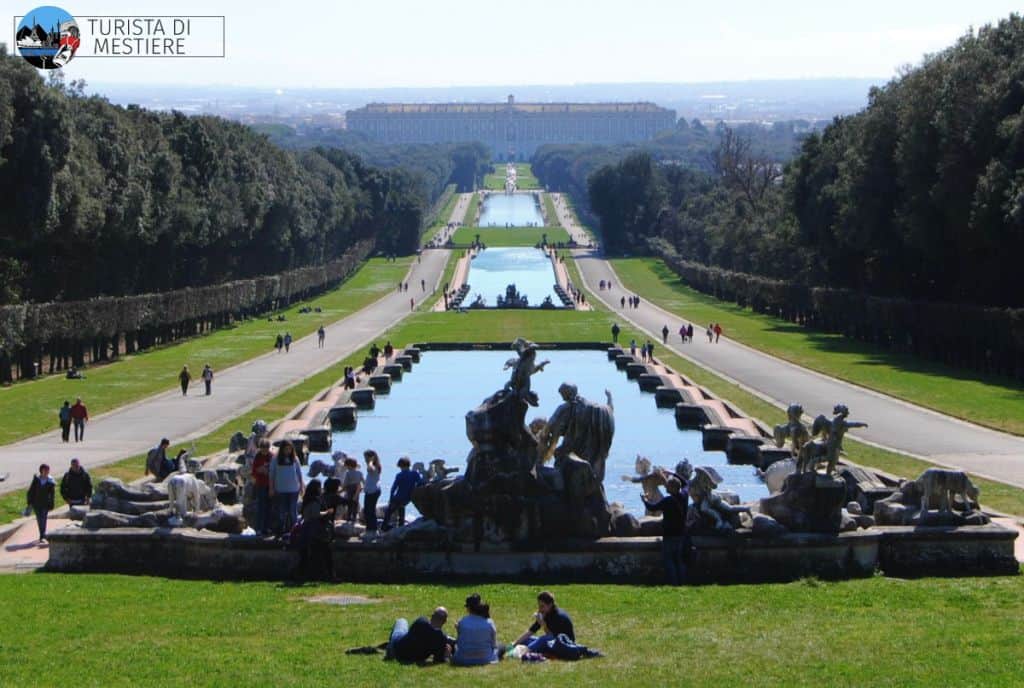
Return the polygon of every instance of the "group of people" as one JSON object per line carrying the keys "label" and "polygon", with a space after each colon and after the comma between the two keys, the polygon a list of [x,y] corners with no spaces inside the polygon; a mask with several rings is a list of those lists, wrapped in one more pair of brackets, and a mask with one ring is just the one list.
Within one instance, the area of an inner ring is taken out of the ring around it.
{"label": "group of people", "polygon": [[276,337],[274,347],[279,354],[283,349],[286,353],[290,351],[290,346],[293,340],[290,332],[285,332],[283,336],[279,333]]}
{"label": "group of people", "polygon": [[537,595],[537,611],[529,628],[512,643],[507,646],[499,645],[495,623],[491,618],[489,605],[483,602],[479,594],[473,594],[465,599],[465,616],[456,623],[456,637],[448,637],[443,629],[448,620],[448,610],[442,606],[437,607],[429,617],[420,617],[410,625],[405,618],[396,619],[387,643],[385,659],[405,663],[448,662],[462,666],[476,666],[496,663],[507,655],[540,661],[545,658],[576,659],[601,656],[600,652],[577,644],[572,620],[566,612],[558,607],[552,592],[544,591]]}
{"label": "group of people", "polygon": [[640,301],[640,296],[632,296],[628,297],[624,296],[620,300],[620,305],[623,309],[626,308],[627,300],[630,308],[635,309],[639,307]]}
{"label": "group of people", "polygon": [[[211,366],[206,363],[200,375],[205,387],[205,395],[208,396],[212,394],[212,385],[214,374]],[[184,365],[178,376],[181,389],[183,396],[187,396],[189,386],[192,380],[192,376],[187,365]]]}
{"label": "group of people", "polygon": [[[710,343],[717,343],[720,339],[723,329],[719,323],[709,323],[706,330],[706,335]],[[694,330],[692,323],[681,323],[678,332],[682,343],[693,342]],[[648,339],[647,344],[641,348],[642,360],[647,361],[651,359],[653,354],[653,346]],[[611,330],[613,344],[617,344],[621,329],[617,323],[613,323]],[[663,343],[667,345],[670,332],[669,327],[666,323],[661,330]],[[636,344],[634,339],[631,343],[631,355],[636,356]]]}
{"label": "group of people", "polygon": [[[26,507],[23,515],[35,514],[39,536],[38,544],[46,545],[47,524],[49,513],[54,510],[57,487],[50,473],[50,466],[44,463],[39,466],[39,471],[33,478],[26,495]],[[91,499],[93,491],[91,477],[81,464],[78,458],[72,458],[69,469],[62,478],[59,487],[60,495],[69,506],[87,505]]]}
{"label": "group of people", "polygon": [[[640,356],[642,362],[654,362],[654,345],[649,339],[640,348]],[[631,339],[630,346],[630,354],[635,357],[637,356],[637,343],[635,339]]]}
{"label": "group of people", "polygon": [[612,288],[612,280],[605,280],[603,279],[599,281],[599,289],[603,291],[603,290]]}
{"label": "group of people", "polygon": [[76,443],[84,440],[84,429],[89,417],[87,408],[79,396],[74,405],[71,405],[68,400],[64,401],[58,412],[58,418],[61,431],[62,442],[67,443],[70,441],[71,428],[74,427],[74,439]]}

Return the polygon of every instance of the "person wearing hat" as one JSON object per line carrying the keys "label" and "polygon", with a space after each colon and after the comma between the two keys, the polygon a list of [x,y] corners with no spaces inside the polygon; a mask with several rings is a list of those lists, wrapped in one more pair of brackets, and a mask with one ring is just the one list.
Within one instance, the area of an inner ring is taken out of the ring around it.
{"label": "person wearing hat", "polygon": [[499,661],[500,655],[495,624],[489,614],[489,605],[483,603],[479,594],[475,593],[466,598],[465,607],[468,614],[457,623],[457,637],[455,650],[452,660],[455,665],[472,666],[490,664]]}

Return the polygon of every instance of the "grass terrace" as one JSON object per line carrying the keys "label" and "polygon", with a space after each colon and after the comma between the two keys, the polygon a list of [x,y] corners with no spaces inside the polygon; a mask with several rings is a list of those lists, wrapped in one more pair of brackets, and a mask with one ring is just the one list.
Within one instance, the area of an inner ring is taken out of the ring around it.
{"label": "grass terrace", "polygon": [[[505,185],[506,163],[500,162],[493,165],[491,173],[485,175],[484,179],[483,188],[489,190],[505,190]],[[531,167],[528,163],[516,163],[517,177],[517,188],[521,190],[541,189],[538,179],[533,175]]]}
{"label": "grass terrace", "polygon": [[[337,288],[314,299],[299,303],[272,315],[284,314],[286,322],[268,321],[266,317],[247,320],[203,336],[155,348],[102,365],[94,365],[84,369],[85,380],[67,380],[61,375],[52,375],[0,389],[0,444],[5,444],[57,428],[57,409],[66,398],[73,403],[76,396],[82,397],[93,416],[176,386],[178,373],[184,364],[197,373],[207,362],[217,371],[271,351],[277,334],[289,331],[295,340],[313,333],[322,324],[330,324],[359,310],[387,294],[406,274],[414,257],[405,257],[391,263],[380,257],[369,260],[348,280]],[[321,307],[322,313],[297,313],[302,306]]]}
{"label": "grass terrace", "polygon": [[1006,379],[953,368],[912,356],[893,352],[835,334],[814,331],[701,293],[685,285],[662,260],[650,258],[630,258],[611,261],[623,285],[682,318],[692,321],[699,330],[709,322],[720,323],[728,337],[770,354],[822,373],[897,397],[913,403],[980,424],[1017,434],[1024,434],[1024,389]]}
{"label": "grass terrace", "polygon": [[560,242],[567,243],[570,239],[568,232],[560,227],[538,228],[494,228],[464,227],[457,230],[452,237],[455,244],[462,245],[472,244],[478,235],[481,242],[488,246],[534,246],[540,242],[543,235],[547,236],[548,244],[554,244]]}
{"label": "grass terrace", "polygon": [[[0,577],[0,623],[11,630],[0,647],[0,685],[163,686],[233,685],[286,687],[336,686],[340,676],[350,686],[531,685],[559,686],[716,685],[753,686],[1020,686],[1020,638],[1024,630],[1024,577],[904,580],[877,577],[833,583],[811,579],[780,585],[703,586],[685,589],[612,585],[558,585],[556,581],[523,584],[310,585],[294,588],[274,583],[225,583],[107,575],[32,574]],[[484,667],[459,668],[448,665],[405,666],[373,656],[343,654],[345,649],[384,642],[396,616],[414,619],[443,604],[451,611],[445,631],[452,636],[466,596],[476,591],[489,603],[500,643],[510,642],[531,624],[537,591],[550,588],[573,619],[579,641],[604,652],[604,659],[528,664],[511,660]],[[88,612],[59,616],[61,630],[76,641],[61,644],[58,661],[29,661],[53,643],[54,604]],[[327,594],[367,599],[365,603],[341,607],[308,601]]]}

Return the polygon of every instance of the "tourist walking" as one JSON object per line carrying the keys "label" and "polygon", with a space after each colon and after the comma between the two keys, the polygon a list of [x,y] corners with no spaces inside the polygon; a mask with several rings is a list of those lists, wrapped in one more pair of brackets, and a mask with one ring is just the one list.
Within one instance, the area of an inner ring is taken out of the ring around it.
{"label": "tourist walking", "polygon": [[70,413],[74,429],[74,440],[77,442],[84,440],[84,428],[86,423],[89,419],[88,411],[81,398],[78,397],[75,404],[71,407]]}
{"label": "tourist walking", "polygon": [[69,506],[79,506],[88,504],[92,496],[93,490],[90,476],[81,465],[78,458],[73,458],[70,463],[70,468],[62,477],[59,490],[62,497]]}
{"label": "tourist walking", "polygon": [[255,510],[255,519],[254,530],[260,535],[270,534],[271,514],[270,482],[269,471],[272,458],[269,439],[264,438],[259,440],[258,449],[252,461],[251,475],[252,475]]}
{"label": "tourist walking", "polygon": [[211,395],[211,391],[214,374],[210,365],[206,364],[202,372],[201,376],[204,383],[206,396]]}
{"label": "tourist walking", "polygon": [[411,470],[411,460],[407,457],[401,457],[397,463],[399,471],[392,486],[387,507],[385,511],[382,530],[386,531],[391,528],[391,518],[397,511],[399,526],[405,526],[405,507],[410,503],[413,490],[422,483],[422,477],[418,472]]}
{"label": "tourist walking", "polygon": [[687,325],[687,338],[691,344],[693,341],[694,331],[693,324],[691,323]]}
{"label": "tourist walking", "polygon": [[678,332],[682,343],[686,343],[686,337],[687,329],[685,324],[682,324],[680,327]]}
{"label": "tourist walking", "polygon": [[286,332],[283,339],[284,347],[286,354],[290,349],[290,345],[293,340],[290,332]]}
{"label": "tourist walking", "polygon": [[631,339],[630,346],[630,355],[634,357],[636,356],[636,342],[635,338]]}
{"label": "tourist walking", "polygon": [[661,512],[663,517],[662,551],[668,584],[675,586],[682,585],[686,578],[686,564],[690,547],[690,542],[686,527],[686,521],[688,509],[688,491],[678,477],[672,476],[666,482],[667,496],[656,502],[649,502],[645,496],[640,497],[648,511]]}
{"label": "tourist walking", "polygon": [[377,503],[381,494],[380,481],[382,470],[380,459],[375,450],[367,450],[363,452],[366,465],[366,473],[364,493],[364,504],[363,513],[364,523],[368,532],[374,532],[378,529],[377,514]]}
{"label": "tourist walking", "polygon": [[626,304],[626,297],[622,296],[620,300],[620,306],[623,310],[624,309]]}
{"label": "tourist walking", "polygon": [[613,338],[613,343],[617,343],[618,337],[621,331],[617,323],[614,323],[611,328],[612,340]]}
{"label": "tourist walking", "polygon": [[179,375],[179,381],[183,397],[186,396],[191,378],[187,365],[184,365]]}
{"label": "tourist walking", "polygon": [[653,353],[655,348],[653,343],[649,339],[646,344],[646,358],[649,363],[653,363],[654,361]]}
{"label": "tourist walking", "polygon": [[410,298],[409,302],[410,306],[410,311],[414,311],[415,307],[414,300],[414,298]]}
{"label": "tourist walking", "polygon": [[714,334],[713,326],[710,322],[707,327],[706,333],[709,343],[712,343]]}
{"label": "tourist walking", "polygon": [[489,605],[483,602],[479,594],[475,593],[466,598],[465,607],[468,614],[457,623],[457,639],[452,660],[453,664],[463,666],[478,666],[499,662],[500,655],[496,627],[489,613]]}
{"label": "tourist walking", "polygon": [[269,475],[270,495],[274,505],[275,515],[275,532],[280,535],[289,533],[295,524],[299,496],[303,488],[303,481],[300,462],[290,441],[284,440],[279,447],[276,457],[271,460]]}
{"label": "tourist walking", "polygon": [[62,442],[67,443],[69,442],[70,431],[72,419],[71,414],[71,409],[69,401],[65,400],[62,407],[59,408],[58,415],[59,423],[61,431]]}
{"label": "tourist walking", "polygon": [[723,330],[720,324],[716,323],[714,327],[715,339],[715,343],[718,343]]}
{"label": "tourist walking", "polygon": [[277,353],[281,353],[284,345],[283,337],[279,332],[275,340],[275,348],[277,351]]}
{"label": "tourist walking", "polygon": [[668,327],[667,324],[663,326],[662,330],[663,340],[663,344],[667,344],[667,340],[670,332]]}
{"label": "tourist walking", "polygon": [[317,331],[318,337],[318,348],[324,348],[326,332],[324,326],[321,324]]}
{"label": "tourist walking", "polygon": [[49,474],[50,468],[47,464],[40,464],[39,473],[34,476],[27,493],[27,507],[24,515],[34,512],[36,519],[39,535],[39,544],[46,544],[46,533],[48,513],[54,508],[55,496],[55,483]]}
{"label": "tourist walking", "polygon": [[425,291],[425,280],[423,279],[421,279],[421,289],[424,293]]}

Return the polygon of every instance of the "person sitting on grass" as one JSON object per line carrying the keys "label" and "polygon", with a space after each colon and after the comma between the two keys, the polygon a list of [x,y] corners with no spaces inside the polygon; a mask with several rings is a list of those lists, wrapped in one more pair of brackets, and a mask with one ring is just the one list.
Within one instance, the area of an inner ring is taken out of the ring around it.
{"label": "person sitting on grass", "polygon": [[[575,642],[574,626],[571,619],[567,613],[556,606],[554,595],[546,590],[537,595],[538,610],[535,616],[535,621],[523,635],[516,641],[515,645],[526,645],[531,652],[543,652],[548,642],[564,634],[571,641]],[[543,628],[545,632],[540,636],[533,635]]]}
{"label": "person sitting on grass", "polygon": [[442,630],[448,618],[448,611],[439,605],[434,611],[429,620],[425,617],[420,617],[410,626],[405,618],[397,619],[392,629],[384,660],[394,659],[404,664],[423,663],[432,658],[435,663],[443,663],[451,656],[452,643]]}
{"label": "person sitting on grass", "polygon": [[489,614],[489,605],[483,603],[479,594],[475,593],[466,598],[465,607],[468,614],[457,623],[457,637],[455,651],[452,660],[454,664],[464,666],[486,665],[499,661],[501,654],[498,645],[495,625]]}

